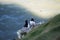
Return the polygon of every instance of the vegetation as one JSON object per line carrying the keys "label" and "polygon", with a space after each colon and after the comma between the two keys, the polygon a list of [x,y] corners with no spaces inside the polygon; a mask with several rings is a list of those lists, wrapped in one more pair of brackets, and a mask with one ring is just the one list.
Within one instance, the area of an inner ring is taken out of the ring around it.
{"label": "vegetation", "polygon": [[58,15],[53,18],[48,22],[44,24],[43,24],[38,27],[34,29],[33,28],[31,32],[30,32],[22,39],[20,40],[59,40],[60,38],[60,14]]}

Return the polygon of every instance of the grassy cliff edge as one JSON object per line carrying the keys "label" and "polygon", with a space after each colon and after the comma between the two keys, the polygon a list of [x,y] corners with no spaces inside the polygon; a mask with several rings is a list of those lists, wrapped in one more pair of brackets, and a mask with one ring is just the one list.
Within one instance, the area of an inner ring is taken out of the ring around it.
{"label": "grassy cliff edge", "polygon": [[60,36],[60,14],[58,15],[53,18],[48,22],[39,26],[39,27],[35,29],[31,29],[33,30],[27,34],[22,40],[59,40]]}

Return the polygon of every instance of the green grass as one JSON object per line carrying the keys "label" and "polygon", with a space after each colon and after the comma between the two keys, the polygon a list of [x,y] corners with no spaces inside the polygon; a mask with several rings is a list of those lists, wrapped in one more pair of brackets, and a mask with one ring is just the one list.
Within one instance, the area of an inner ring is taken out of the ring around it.
{"label": "green grass", "polygon": [[58,36],[59,38],[60,34],[60,14],[58,15],[53,18],[48,22],[44,24],[43,24],[38,27],[34,29],[31,29],[33,30],[29,32],[22,40],[56,40]]}

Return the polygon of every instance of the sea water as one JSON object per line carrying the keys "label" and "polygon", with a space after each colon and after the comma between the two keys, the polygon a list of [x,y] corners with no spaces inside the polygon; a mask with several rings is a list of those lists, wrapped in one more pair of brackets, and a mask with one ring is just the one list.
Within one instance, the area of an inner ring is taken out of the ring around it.
{"label": "sea water", "polygon": [[20,7],[16,5],[10,4],[9,5],[5,4],[0,4],[0,39],[3,40],[12,40],[16,38],[17,38],[17,33],[16,35],[17,30],[21,29],[24,25],[24,21],[27,19],[29,22],[32,17],[34,18],[36,22],[45,21],[44,19],[37,17],[31,14],[32,12],[29,11],[23,7]]}

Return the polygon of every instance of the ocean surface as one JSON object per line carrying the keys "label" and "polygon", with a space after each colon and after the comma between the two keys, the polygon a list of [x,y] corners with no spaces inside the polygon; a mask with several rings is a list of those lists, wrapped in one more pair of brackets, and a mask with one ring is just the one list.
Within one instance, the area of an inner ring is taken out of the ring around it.
{"label": "ocean surface", "polygon": [[17,30],[21,29],[23,27],[24,23],[24,22],[27,18],[29,22],[32,17],[33,17],[38,24],[38,22],[47,21],[43,19],[36,16],[32,15],[32,12],[31,12],[24,8],[24,7],[12,4],[7,5],[9,4],[0,4],[0,40],[12,40],[16,38],[17,38],[17,33],[16,35]]}

